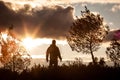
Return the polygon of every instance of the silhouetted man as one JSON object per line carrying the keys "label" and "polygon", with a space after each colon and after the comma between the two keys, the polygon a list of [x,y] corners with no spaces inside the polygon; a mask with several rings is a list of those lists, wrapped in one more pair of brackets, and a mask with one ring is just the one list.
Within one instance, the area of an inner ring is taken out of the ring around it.
{"label": "silhouetted man", "polygon": [[57,67],[58,65],[58,57],[62,62],[62,60],[59,49],[56,45],[56,41],[54,40],[52,40],[52,44],[48,47],[46,54],[46,60],[48,63],[48,58],[50,55],[50,59],[49,66],[51,67],[52,66]]}

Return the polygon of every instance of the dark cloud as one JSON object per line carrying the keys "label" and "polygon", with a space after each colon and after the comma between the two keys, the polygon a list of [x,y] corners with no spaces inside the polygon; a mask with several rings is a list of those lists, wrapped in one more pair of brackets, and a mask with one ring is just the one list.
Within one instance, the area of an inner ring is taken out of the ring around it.
{"label": "dark cloud", "polygon": [[45,7],[45,6],[41,8],[37,8],[31,9],[29,4],[23,6],[25,7],[19,10],[20,11],[15,11],[10,8],[11,7],[6,6],[6,4],[8,5],[12,5],[9,3],[5,3],[1,1],[0,2],[0,29],[8,27],[12,24],[14,25],[14,28],[16,32],[20,35],[25,35],[25,31],[28,31],[31,35],[35,33],[36,30],[36,37],[40,37],[53,38],[58,38],[56,39],[64,38],[66,33],[71,25],[73,21],[73,7],[69,6],[65,8],[66,7],[59,6]]}
{"label": "dark cloud", "polygon": [[112,41],[113,39],[120,40],[120,29],[116,30],[110,31],[104,40],[106,42]]}
{"label": "dark cloud", "polygon": [[18,19],[15,19],[16,16],[14,11],[13,11],[6,7],[7,6],[3,3],[5,2],[0,1],[0,26],[2,26],[2,28],[7,26],[7,25],[12,23],[13,22],[17,20]]}

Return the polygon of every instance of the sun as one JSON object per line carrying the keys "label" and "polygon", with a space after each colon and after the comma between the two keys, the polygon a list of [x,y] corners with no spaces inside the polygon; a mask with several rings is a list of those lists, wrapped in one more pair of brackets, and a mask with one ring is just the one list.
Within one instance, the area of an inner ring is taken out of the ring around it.
{"label": "sun", "polygon": [[46,44],[50,44],[51,42],[51,40],[47,39],[34,38],[30,37],[25,37],[27,38],[22,39],[22,43],[25,48],[30,49],[31,49],[40,45]]}
{"label": "sun", "polygon": [[[32,49],[41,45],[48,44],[49,46],[52,42],[52,39],[44,38],[37,38],[27,37],[22,40],[23,46],[27,48],[28,49]],[[67,44],[67,42],[63,40],[57,40],[57,44],[62,44],[63,45]]]}
{"label": "sun", "polygon": [[28,49],[30,49],[36,46],[35,41],[34,39],[30,37],[27,37],[23,39],[22,42],[24,46]]}
{"label": "sun", "polygon": [[46,44],[50,44],[51,43],[51,39],[43,39],[37,38],[27,37],[23,39],[22,42],[24,46],[28,49],[31,49],[40,45]]}

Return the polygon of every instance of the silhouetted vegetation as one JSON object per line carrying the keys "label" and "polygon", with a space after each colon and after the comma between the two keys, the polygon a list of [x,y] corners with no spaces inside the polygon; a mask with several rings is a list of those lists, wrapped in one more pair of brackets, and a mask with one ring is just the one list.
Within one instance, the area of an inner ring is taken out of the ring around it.
{"label": "silhouetted vegetation", "polygon": [[13,35],[12,31],[13,27],[13,25],[11,26],[5,31],[0,32],[0,44],[1,50],[0,54],[1,53],[0,57],[0,61],[2,65],[3,65],[5,69],[11,69],[13,71],[17,71],[19,72],[23,70],[29,66],[31,61],[31,58],[29,54],[28,53],[28,52],[24,46],[23,46],[21,41],[19,40],[14,36]]}
{"label": "silhouetted vegetation", "polygon": [[107,47],[106,52],[107,56],[111,59],[110,60],[114,62],[114,66],[116,67],[120,66],[120,41],[118,40],[114,40],[112,41],[111,42],[111,43],[109,47]]}
{"label": "silhouetted vegetation", "polygon": [[0,80],[119,80],[120,78],[119,76],[120,72],[120,67],[113,67],[105,66],[101,66],[101,64],[99,64],[99,61],[97,65],[89,65],[91,64],[87,65],[83,64],[78,60],[78,61],[73,62],[68,65],[63,64],[62,66],[58,66],[57,68],[51,67],[50,68],[48,67],[43,66],[39,65],[35,65],[30,69],[26,69],[20,73],[15,72],[17,71],[12,71],[8,69],[1,68],[0,71]]}
{"label": "silhouetted vegetation", "polygon": [[82,52],[87,54],[91,54],[94,65],[95,63],[95,59],[93,53],[99,49],[100,47],[100,43],[101,43],[108,32],[109,31],[109,27],[108,26],[104,24],[104,20],[103,19],[99,14],[95,14],[91,12],[86,8],[88,7],[85,7],[85,11],[81,11],[81,15],[83,15],[79,17],[81,18],[77,17],[77,18],[73,23],[73,25],[71,27],[67,36],[67,39],[68,43],[72,49],[73,50],[77,51],[78,52]]}

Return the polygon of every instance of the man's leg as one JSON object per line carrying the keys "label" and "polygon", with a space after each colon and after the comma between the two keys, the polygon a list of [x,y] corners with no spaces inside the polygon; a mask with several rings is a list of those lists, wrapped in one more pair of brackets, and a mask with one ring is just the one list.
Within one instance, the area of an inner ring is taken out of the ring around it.
{"label": "man's leg", "polygon": [[54,63],[54,67],[58,67],[58,61],[57,59]]}
{"label": "man's leg", "polygon": [[50,60],[49,65],[49,67],[52,67],[53,62]]}

